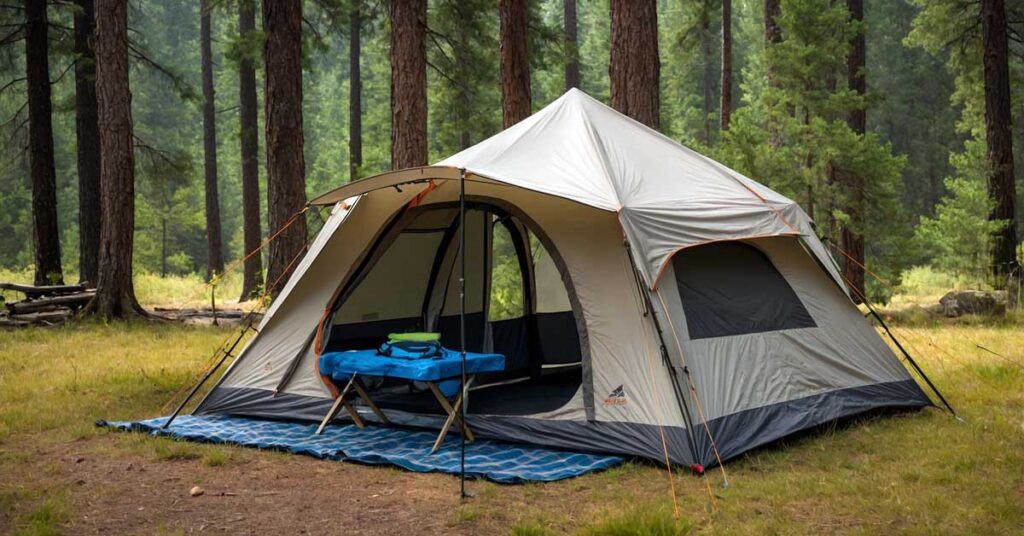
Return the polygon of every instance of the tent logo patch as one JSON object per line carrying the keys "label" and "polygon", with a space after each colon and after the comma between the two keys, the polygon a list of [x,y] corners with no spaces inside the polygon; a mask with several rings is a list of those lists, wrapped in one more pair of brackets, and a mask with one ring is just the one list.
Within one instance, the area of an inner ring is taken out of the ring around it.
{"label": "tent logo patch", "polygon": [[604,401],[603,404],[605,406],[626,405],[628,402],[623,386],[621,385],[613,390]]}

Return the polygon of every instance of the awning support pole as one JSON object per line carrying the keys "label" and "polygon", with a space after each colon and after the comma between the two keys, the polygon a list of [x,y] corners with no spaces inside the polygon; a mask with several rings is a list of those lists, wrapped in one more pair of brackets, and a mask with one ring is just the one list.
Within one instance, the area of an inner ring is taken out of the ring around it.
{"label": "awning support pole", "polygon": [[[459,307],[460,325],[461,386],[462,394],[458,410],[461,422],[467,429],[469,425],[466,417],[467,399],[468,395],[466,365],[466,332],[465,309],[465,271],[466,265],[465,252],[466,242],[465,219],[465,169],[460,167],[459,172],[460,191],[459,196],[459,205],[460,239],[459,254],[460,260],[459,293],[460,303]],[[465,487],[465,458],[466,434],[464,430],[460,435],[461,439],[460,468],[460,495],[463,500],[468,497]]]}

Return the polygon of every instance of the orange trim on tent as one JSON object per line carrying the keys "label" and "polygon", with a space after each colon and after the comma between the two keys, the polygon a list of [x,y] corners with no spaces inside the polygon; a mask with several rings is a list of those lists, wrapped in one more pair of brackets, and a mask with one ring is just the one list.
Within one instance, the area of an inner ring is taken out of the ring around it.
{"label": "orange trim on tent", "polygon": [[657,291],[660,280],[670,260],[678,253],[683,250],[691,248],[714,243],[740,241],[789,236],[802,236],[802,233],[796,232],[790,233],[780,233],[760,235],[753,235],[724,239],[709,240],[680,247],[672,251],[665,259],[659,268],[655,278],[651,287],[651,291]]}

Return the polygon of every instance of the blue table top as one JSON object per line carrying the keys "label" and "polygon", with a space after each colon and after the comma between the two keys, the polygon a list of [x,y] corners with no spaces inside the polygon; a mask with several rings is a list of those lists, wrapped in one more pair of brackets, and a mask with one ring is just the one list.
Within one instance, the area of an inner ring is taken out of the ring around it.
{"label": "blue table top", "polygon": [[[384,377],[418,381],[439,381],[459,377],[461,373],[461,357],[459,352],[443,348],[441,357],[416,359],[395,358],[377,354],[377,350],[366,350],[323,353],[320,357],[319,367],[320,373],[340,383],[347,382],[353,374],[377,377]],[[466,352],[466,374],[503,371],[505,366],[505,357],[500,354],[483,354]]]}

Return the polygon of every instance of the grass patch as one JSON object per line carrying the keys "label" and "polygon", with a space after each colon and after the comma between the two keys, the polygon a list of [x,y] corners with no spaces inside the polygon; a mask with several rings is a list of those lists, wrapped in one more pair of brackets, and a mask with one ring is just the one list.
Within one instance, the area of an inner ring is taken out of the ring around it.
{"label": "grass patch", "polygon": [[161,438],[153,438],[154,451],[157,459],[163,461],[189,460],[198,459],[204,456],[199,450],[199,445],[185,441],[178,441],[173,439],[160,437]]}
{"label": "grass patch", "polygon": [[[209,307],[212,292],[218,305],[236,305],[241,292],[243,281],[243,273],[240,268],[221,278],[213,290],[207,287],[205,278],[202,274],[170,275],[163,277],[158,274],[146,272],[136,273],[133,279],[136,296],[140,304],[146,307],[162,306],[185,307]],[[0,269],[0,281],[27,284],[33,284],[34,273],[30,267],[22,270]],[[23,299],[23,295],[13,291],[0,291],[0,298],[9,301]],[[65,282],[70,284],[78,281],[78,275],[74,273],[65,273]]]}
{"label": "grass patch", "polygon": [[693,527],[692,523],[684,518],[676,519],[669,508],[661,504],[649,504],[630,508],[624,513],[618,512],[606,514],[606,517],[583,529],[578,533],[582,536],[680,536],[690,533]]}
{"label": "grass patch", "polygon": [[[683,520],[673,519],[665,469],[654,464],[635,462],[561,483],[512,486],[472,483],[478,495],[472,503],[445,510],[440,522],[471,533],[554,534],[678,534],[690,532],[733,534],[874,533],[932,534],[937,533],[1024,534],[1024,323],[1001,323],[892,325],[897,335],[967,422],[962,425],[938,409],[867,418],[804,435],[750,453],[726,465],[731,487],[723,489],[718,468],[701,479],[677,468],[673,475]],[[0,332],[0,509],[13,517],[0,518],[25,534],[50,534],[85,512],[71,511],[81,493],[102,494],[110,490],[55,487],[54,457],[39,460],[35,449],[48,450],[107,432],[93,427],[94,418],[132,419],[157,416],[166,402],[201,371],[217,345],[233,332],[232,328],[192,327],[155,323],[82,323],[54,328]],[[84,442],[87,458],[140,456],[172,463],[217,467],[259,457],[264,464],[296,463],[290,455],[176,441],[139,434],[113,434],[114,440]],[[411,481],[407,472],[380,469],[373,474],[388,487]],[[713,506],[706,487],[709,483],[715,496]],[[415,494],[415,483],[400,491]],[[19,481],[3,478],[11,474],[23,475]],[[329,475],[342,469],[324,466]]]}
{"label": "grass patch", "polygon": [[18,520],[13,535],[18,536],[55,536],[60,534],[59,525],[67,519],[67,510],[62,495],[45,500],[41,505]]}
{"label": "grass patch", "polygon": [[91,322],[80,322],[57,328],[31,328],[4,332],[0,338],[0,408],[0,443],[13,434],[57,433],[57,438],[78,439],[97,433],[92,421],[98,418],[115,419],[130,419],[155,416],[168,400],[201,371],[220,343],[234,331],[230,328],[187,327],[156,322],[102,324]]}
{"label": "grass patch", "polygon": [[512,527],[511,536],[553,536],[557,533],[538,522],[531,521],[517,524]]}

